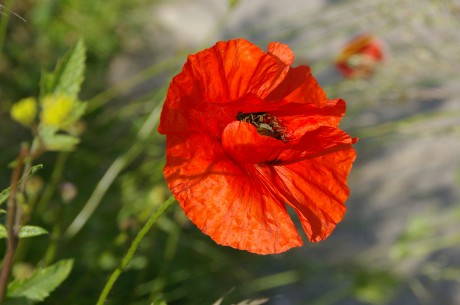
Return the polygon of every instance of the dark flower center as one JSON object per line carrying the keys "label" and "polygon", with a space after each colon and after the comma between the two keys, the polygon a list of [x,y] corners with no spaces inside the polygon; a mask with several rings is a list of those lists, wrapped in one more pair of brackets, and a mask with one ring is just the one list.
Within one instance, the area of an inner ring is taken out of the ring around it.
{"label": "dark flower center", "polygon": [[286,127],[282,126],[279,119],[275,116],[270,115],[270,114],[265,112],[261,112],[247,113],[239,112],[235,118],[239,121],[249,123],[256,127],[258,133],[265,136],[269,136],[282,141],[285,142],[287,141],[286,131]]}

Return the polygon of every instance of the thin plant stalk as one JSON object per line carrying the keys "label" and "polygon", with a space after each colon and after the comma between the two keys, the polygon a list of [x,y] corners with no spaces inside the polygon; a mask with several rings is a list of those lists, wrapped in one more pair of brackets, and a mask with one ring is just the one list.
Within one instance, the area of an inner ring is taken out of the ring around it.
{"label": "thin plant stalk", "polygon": [[159,209],[151,215],[147,221],[139,232],[136,236],[126,254],[120,264],[113,272],[106,283],[100,295],[96,305],[103,305],[107,298],[115,283],[123,271],[127,266],[133,257],[140,243],[153,225],[161,215],[163,215],[175,200],[174,196],[171,195]]}
{"label": "thin plant stalk", "polygon": [[56,190],[59,182],[62,177],[65,167],[66,162],[70,152],[64,152],[59,153],[56,159],[51,176],[50,181],[46,186],[44,190],[43,194],[40,199],[35,208],[31,207],[33,212],[37,214],[41,214],[46,210],[47,206]]}
{"label": "thin plant stalk", "polygon": [[143,70],[119,84],[115,85],[95,96],[88,101],[88,109],[86,110],[86,114],[91,113],[105,105],[108,102],[119,95],[127,92],[136,86],[161,73],[169,70],[174,68],[177,64],[181,57],[182,56],[176,56],[157,64],[153,65]]}
{"label": "thin plant stalk", "polygon": [[116,158],[107,170],[104,175],[98,183],[95,189],[82,209],[69,226],[64,234],[66,238],[71,238],[77,234],[85,224],[97,208],[103,197],[116,178],[124,168],[142,152],[145,146],[145,140],[147,139],[154,127],[158,122],[160,115],[162,105],[160,102],[150,114],[138,132],[136,141],[130,149],[122,155]]}
{"label": "thin plant stalk", "polygon": [[24,165],[24,161],[28,155],[29,150],[27,146],[22,146],[20,154],[16,166],[12,174],[11,183],[11,188],[7,204],[7,240],[6,238],[7,247],[3,261],[3,265],[0,274],[0,304],[2,304],[4,299],[13,263],[14,257],[17,247],[19,239],[18,235],[19,231],[18,214],[19,205],[18,207],[17,197],[18,189],[22,187],[19,184]]}

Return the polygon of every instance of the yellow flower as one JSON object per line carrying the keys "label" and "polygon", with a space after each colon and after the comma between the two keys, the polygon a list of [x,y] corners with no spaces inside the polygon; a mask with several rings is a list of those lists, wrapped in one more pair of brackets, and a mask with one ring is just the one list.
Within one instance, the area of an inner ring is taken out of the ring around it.
{"label": "yellow flower", "polygon": [[18,122],[23,125],[27,126],[31,126],[34,121],[37,114],[37,103],[36,98],[30,97],[21,100],[14,104],[11,109],[10,112],[12,119]]}
{"label": "yellow flower", "polygon": [[66,122],[74,107],[76,100],[68,96],[64,95],[48,95],[42,100],[41,123],[44,125],[53,127],[60,128],[66,127]]}

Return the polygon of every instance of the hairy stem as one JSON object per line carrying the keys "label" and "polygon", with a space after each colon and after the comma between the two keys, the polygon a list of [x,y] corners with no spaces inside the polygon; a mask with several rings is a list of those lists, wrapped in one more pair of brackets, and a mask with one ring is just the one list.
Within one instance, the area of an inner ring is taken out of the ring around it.
{"label": "hairy stem", "polygon": [[174,201],[176,199],[171,195],[160,208],[155,212],[151,215],[145,224],[136,236],[126,254],[120,264],[113,272],[106,283],[100,295],[96,305],[103,305],[118,278],[129,263],[133,257],[140,243],[152,226],[157,220],[160,216],[164,214]]}

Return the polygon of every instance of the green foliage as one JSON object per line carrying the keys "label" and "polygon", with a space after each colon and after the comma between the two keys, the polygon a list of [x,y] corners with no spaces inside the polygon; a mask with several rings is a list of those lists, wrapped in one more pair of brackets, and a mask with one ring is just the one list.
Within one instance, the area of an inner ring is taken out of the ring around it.
{"label": "green foliage", "polygon": [[[31,167],[26,175],[19,180],[19,184],[23,179],[28,179],[39,170],[43,168],[43,164],[36,164],[38,165],[31,166]],[[10,192],[11,188],[9,187],[0,192],[0,205],[8,199]],[[13,164],[15,163],[14,161]]]}
{"label": "green foliage", "polygon": [[66,53],[63,58],[59,60],[54,71],[51,73],[43,72],[40,84],[40,97],[43,97],[49,94],[62,94],[75,99],[78,95],[82,83],[84,78],[86,51],[83,41],[80,39],[73,48]]}
{"label": "green foliage", "polygon": [[12,281],[8,286],[8,292],[7,296],[10,298],[16,298],[21,297],[26,298],[31,301],[42,301],[64,281],[68,277],[73,266],[73,260],[62,260],[46,268],[37,268],[30,277],[25,279]]}
{"label": "green foliage", "polygon": [[[41,235],[48,234],[47,230],[41,227],[35,226],[31,226],[27,225],[20,228],[18,233],[18,237],[21,238],[25,238],[39,236]],[[5,238],[7,238],[7,231],[5,227],[4,226],[0,224],[0,239]]]}
{"label": "green foliage", "polygon": [[7,200],[9,196],[10,190],[10,188],[7,188],[3,190],[0,193],[0,204],[1,204]]}
{"label": "green foliage", "polygon": [[64,102],[64,99],[70,99],[70,108],[68,113],[57,122],[62,122],[57,126],[51,126],[42,121],[38,129],[39,135],[47,150],[54,151],[72,151],[80,141],[77,137],[67,134],[58,134],[58,130],[68,128],[83,116],[86,108],[86,103],[77,102],[77,99],[81,84],[84,78],[86,51],[83,41],[79,40],[76,45],[63,56],[58,62],[55,69],[52,73],[47,73],[45,71],[42,75],[40,95],[42,99],[46,99],[50,95],[55,95],[54,106],[52,103],[50,108],[42,107],[42,112],[46,114],[50,111],[49,117],[54,117],[58,115],[51,112],[58,108],[60,103]]}
{"label": "green foliage", "polygon": [[38,226],[33,226],[28,225],[21,227],[18,233],[19,238],[25,238],[38,236],[48,234],[48,232],[47,230],[43,228]]}
{"label": "green foliage", "polygon": [[38,164],[31,166],[28,172],[26,178],[27,176],[27,179],[38,171],[42,169],[44,167],[43,164]]}
{"label": "green foliage", "polygon": [[377,271],[369,270],[362,270],[356,273],[354,281],[353,294],[358,300],[371,304],[384,304],[392,299],[396,293],[399,287],[399,280],[390,272],[378,270]]}
{"label": "green foliage", "polygon": [[46,147],[47,150],[54,151],[71,151],[75,149],[76,145],[80,142],[79,138],[71,135],[63,134],[58,134],[56,128],[45,126],[41,126],[39,130],[39,134],[43,143]]}
{"label": "green foliage", "polygon": [[153,305],[167,305],[167,303],[164,299],[160,298],[155,300],[150,304]]}

